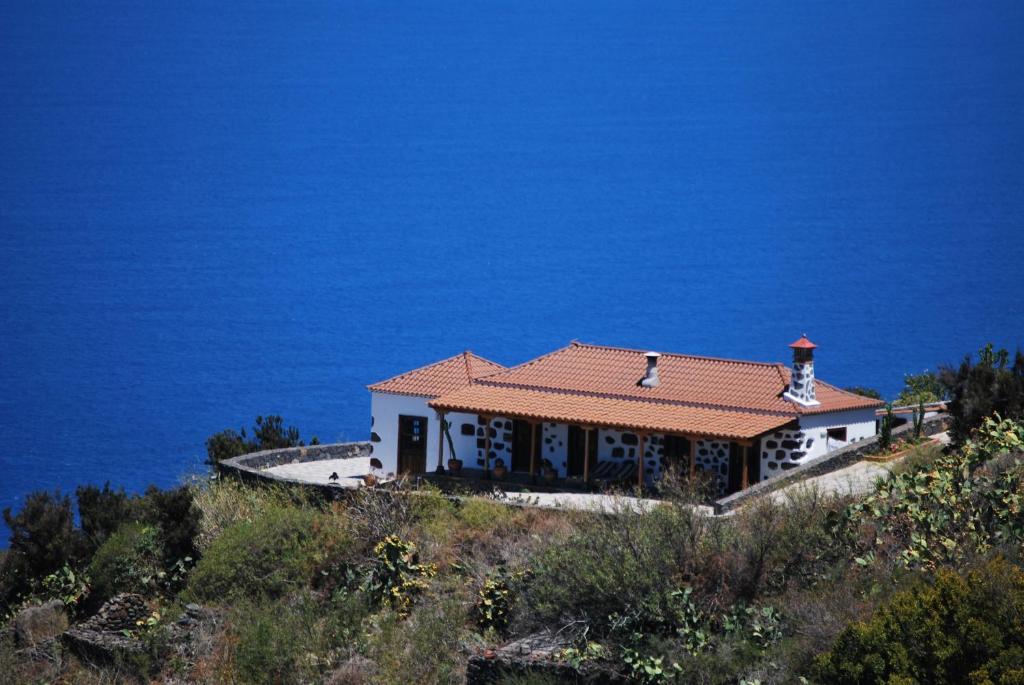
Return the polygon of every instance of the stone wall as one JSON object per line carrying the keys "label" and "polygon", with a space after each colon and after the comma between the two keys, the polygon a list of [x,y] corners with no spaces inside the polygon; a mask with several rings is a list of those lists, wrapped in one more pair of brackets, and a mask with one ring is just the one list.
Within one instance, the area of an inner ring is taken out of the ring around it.
{"label": "stone wall", "polygon": [[766,480],[778,476],[781,472],[797,468],[806,460],[817,438],[812,437],[799,428],[794,430],[780,430],[761,438],[761,480]]}
{"label": "stone wall", "polygon": [[256,482],[296,484],[321,490],[325,492],[339,489],[333,486],[321,486],[280,477],[263,469],[274,466],[332,459],[345,459],[367,457],[372,453],[371,442],[353,442],[286,448],[250,453],[219,462],[215,467],[221,476],[232,476],[248,482]]}
{"label": "stone wall", "polygon": [[490,468],[494,467],[497,458],[501,458],[507,468],[511,469],[511,455],[513,435],[513,425],[512,420],[501,417],[492,418],[489,422],[483,417],[477,417],[476,465],[482,469],[485,465],[485,456],[484,452],[487,447],[486,437],[490,437]]}
{"label": "stone wall", "polygon": [[730,445],[728,441],[707,440],[698,440],[696,447],[696,465],[699,470],[715,473],[719,495],[724,495],[728,488],[729,470]]}
{"label": "stone wall", "polygon": [[[715,504],[715,514],[721,514],[734,510],[755,498],[807,478],[822,475],[845,467],[860,460],[865,456],[877,450],[878,437],[874,436],[806,461],[795,468],[787,469],[776,476],[728,496],[718,500]],[[923,426],[924,435],[929,436],[947,431],[950,419],[947,413],[924,419]],[[913,433],[913,426],[908,424],[893,430],[893,439]]]}

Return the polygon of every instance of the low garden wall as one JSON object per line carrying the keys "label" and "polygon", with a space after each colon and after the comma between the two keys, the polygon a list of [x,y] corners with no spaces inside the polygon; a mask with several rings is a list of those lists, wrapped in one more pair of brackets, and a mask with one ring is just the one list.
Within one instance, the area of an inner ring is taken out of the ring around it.
{"label": "low garden wall", "polygon": [[[876,435],[831,452],[809,461],[796,468],[716,501],[714,506],[716,514],[722,514],[733,510],[755,498],[810,477],[818,476],[841,469],[861,460],[878,449],[878,436]],[[946,431],[949,427],[950,419],[948,414],[940,414],[923,420],[922,430],[926,437]],[[913,424],[907,424],[893,429],[892,434],[894,440],[913,432]]]}
{"label": "low garden wall", "polygon": [[321,486],[279,476],[264,470],[268,467],[333,459],[346,459],[370,456],[371,446],[369,442],[360,442],[340,443],[286,448],[256,452],[221,461],[215,466],[221,476],[232,476],[248,482],[263,482],[300,485],[320,489],[339,489],[334,486]]}

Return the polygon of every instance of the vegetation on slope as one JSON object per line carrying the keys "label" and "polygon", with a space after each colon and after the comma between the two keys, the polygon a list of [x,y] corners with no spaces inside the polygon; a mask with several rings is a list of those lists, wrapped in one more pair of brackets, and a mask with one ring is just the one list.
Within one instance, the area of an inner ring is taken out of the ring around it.
{"label": "vegetation on slope", "polygon": [[[783,503],[765,499],[726,518],[703,518],[687,505],[695,495],[685,490],[669,493],[666,505],[647,515],[624,510],[612,515],[513,507],[479,496],[454,501],[434,491],[387,493],[360,491],[348,500],[330,503],[297,491],[219,481],[133,496],[108,488],[78,488],[76,526],[71,497],[36,492],[18,513],[4,512],[12,533],[10,550],[0,563],[0,599],[8,616],[25,604],[56,597],[77,617],[88,616],[112,593],[130,590],[146,595],[155,614],[135,632],[153,648],[129,663],[87,666],[60,650],[55,661],[37,661],[8,637],[0,638],[0,682],[401,683],[462,683],[469,655],[542,630],[556,631],[568,643],[557,657],[583,674],[596,670],[638,683],[1015,683],[1024,675],[1024,576],[1020,551],[1024,529],[1024,424],[1013,414],[980,416],[958,446],[948,451],[921,444],[872,494],[854,501],[808,491]],[[186,656],[162,657],[169,628],[189,601],[218,608],[225,619]],[[1012,389],[1012,369],[1004,364],[1001,377],[967,372],[963,382]],[[956,398],[981,395],[966,385],[949,392],[964,426],[972,414]],[[1021,406],[1014,397],[1004,396],[999,407]]]}

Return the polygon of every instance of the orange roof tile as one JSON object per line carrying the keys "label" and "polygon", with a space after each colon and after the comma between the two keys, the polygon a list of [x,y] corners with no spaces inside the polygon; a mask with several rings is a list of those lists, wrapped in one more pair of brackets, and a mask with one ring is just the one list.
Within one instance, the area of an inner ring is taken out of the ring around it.
{"label": "orange roof tile", "polygon": [[640,387],[637,383],[646,371],[646,355],[645,351],[575,343],[517,366],[482,377],[478,382],[493,385],[589,393],[615,397],[678,402],[695,405],[796,415],[880,406],[881,402],[842,391],[821,381],[816,381],[817,407],[803,407],[781,397],[790,381],[789,369],[778,363],[764,363],[665,353],[658,360],[659,385],[651,388]]}
{"label": "orange roof tile", "polygon": [[481,376],[503,370],[503,366],[467,351],[460,354],[368,386],[371,391],[428,397],[436,397],[466,387],[475,379]]}
{"label": "orange roof tile", "polygon": [[748,412],[680,404],[671,402],[617,398],[576,393],[500,386],[476,382],[459,390],[447,394],[428,403],[432,407],[445,410],[498,415],[513,418],[522,418],[618,428],[629,430],[689,434],[726,439],[749,439],[791,422],[794,416]]}

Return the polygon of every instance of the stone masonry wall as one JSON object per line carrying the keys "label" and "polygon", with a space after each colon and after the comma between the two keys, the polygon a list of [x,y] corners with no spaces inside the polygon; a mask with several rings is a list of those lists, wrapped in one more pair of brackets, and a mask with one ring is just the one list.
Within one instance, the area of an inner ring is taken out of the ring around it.
{"label": "stone masonry wall", "polygon": [[728,487],[729,469],[730,443],[726,441],[708,440],[698,440],[696,447],[696,462],[698,470],[716,473],[719,495],[724,495]]}
{"label": "stone masonry wall", "polygon": [[493,468],[497,459],[501,458],[507,468],[511,469],[511,453],[513,436],[512,432],[513,424],[510,419],[499,417],[492,418],[489,422],[483,417],[478,417],[476,452],[477,456],[477,466],[481,468],[485,467],[485,450],[487,446],[487,437],[489,436],[491,442],[490,447],[490,467]]}
{"label": "stone masonry wall", "polygon": [[816,438],[810,436],[800,429],[794,430],[779,430],[761,439],[761,480],[767,480],[777,475],[782,471],[794,469],[804,462],[815,442]]}
{"label": "stone masonry wall", "polygon": [[[735,509],[759,497],[804,479],[832,472],[859,461],[877,449],[878,437],[873,436],[809,460],[766,481],[762,481],[750,487],[720,499],[715,504],[715,514],[722,514]],[[948,429],[950,419],[947,414],[940,414],[924,420],[922,433],[926,436],[932,436]],[[910,423],[893,430],[893,437],[897,438],[912,432],[913,427]]]}

